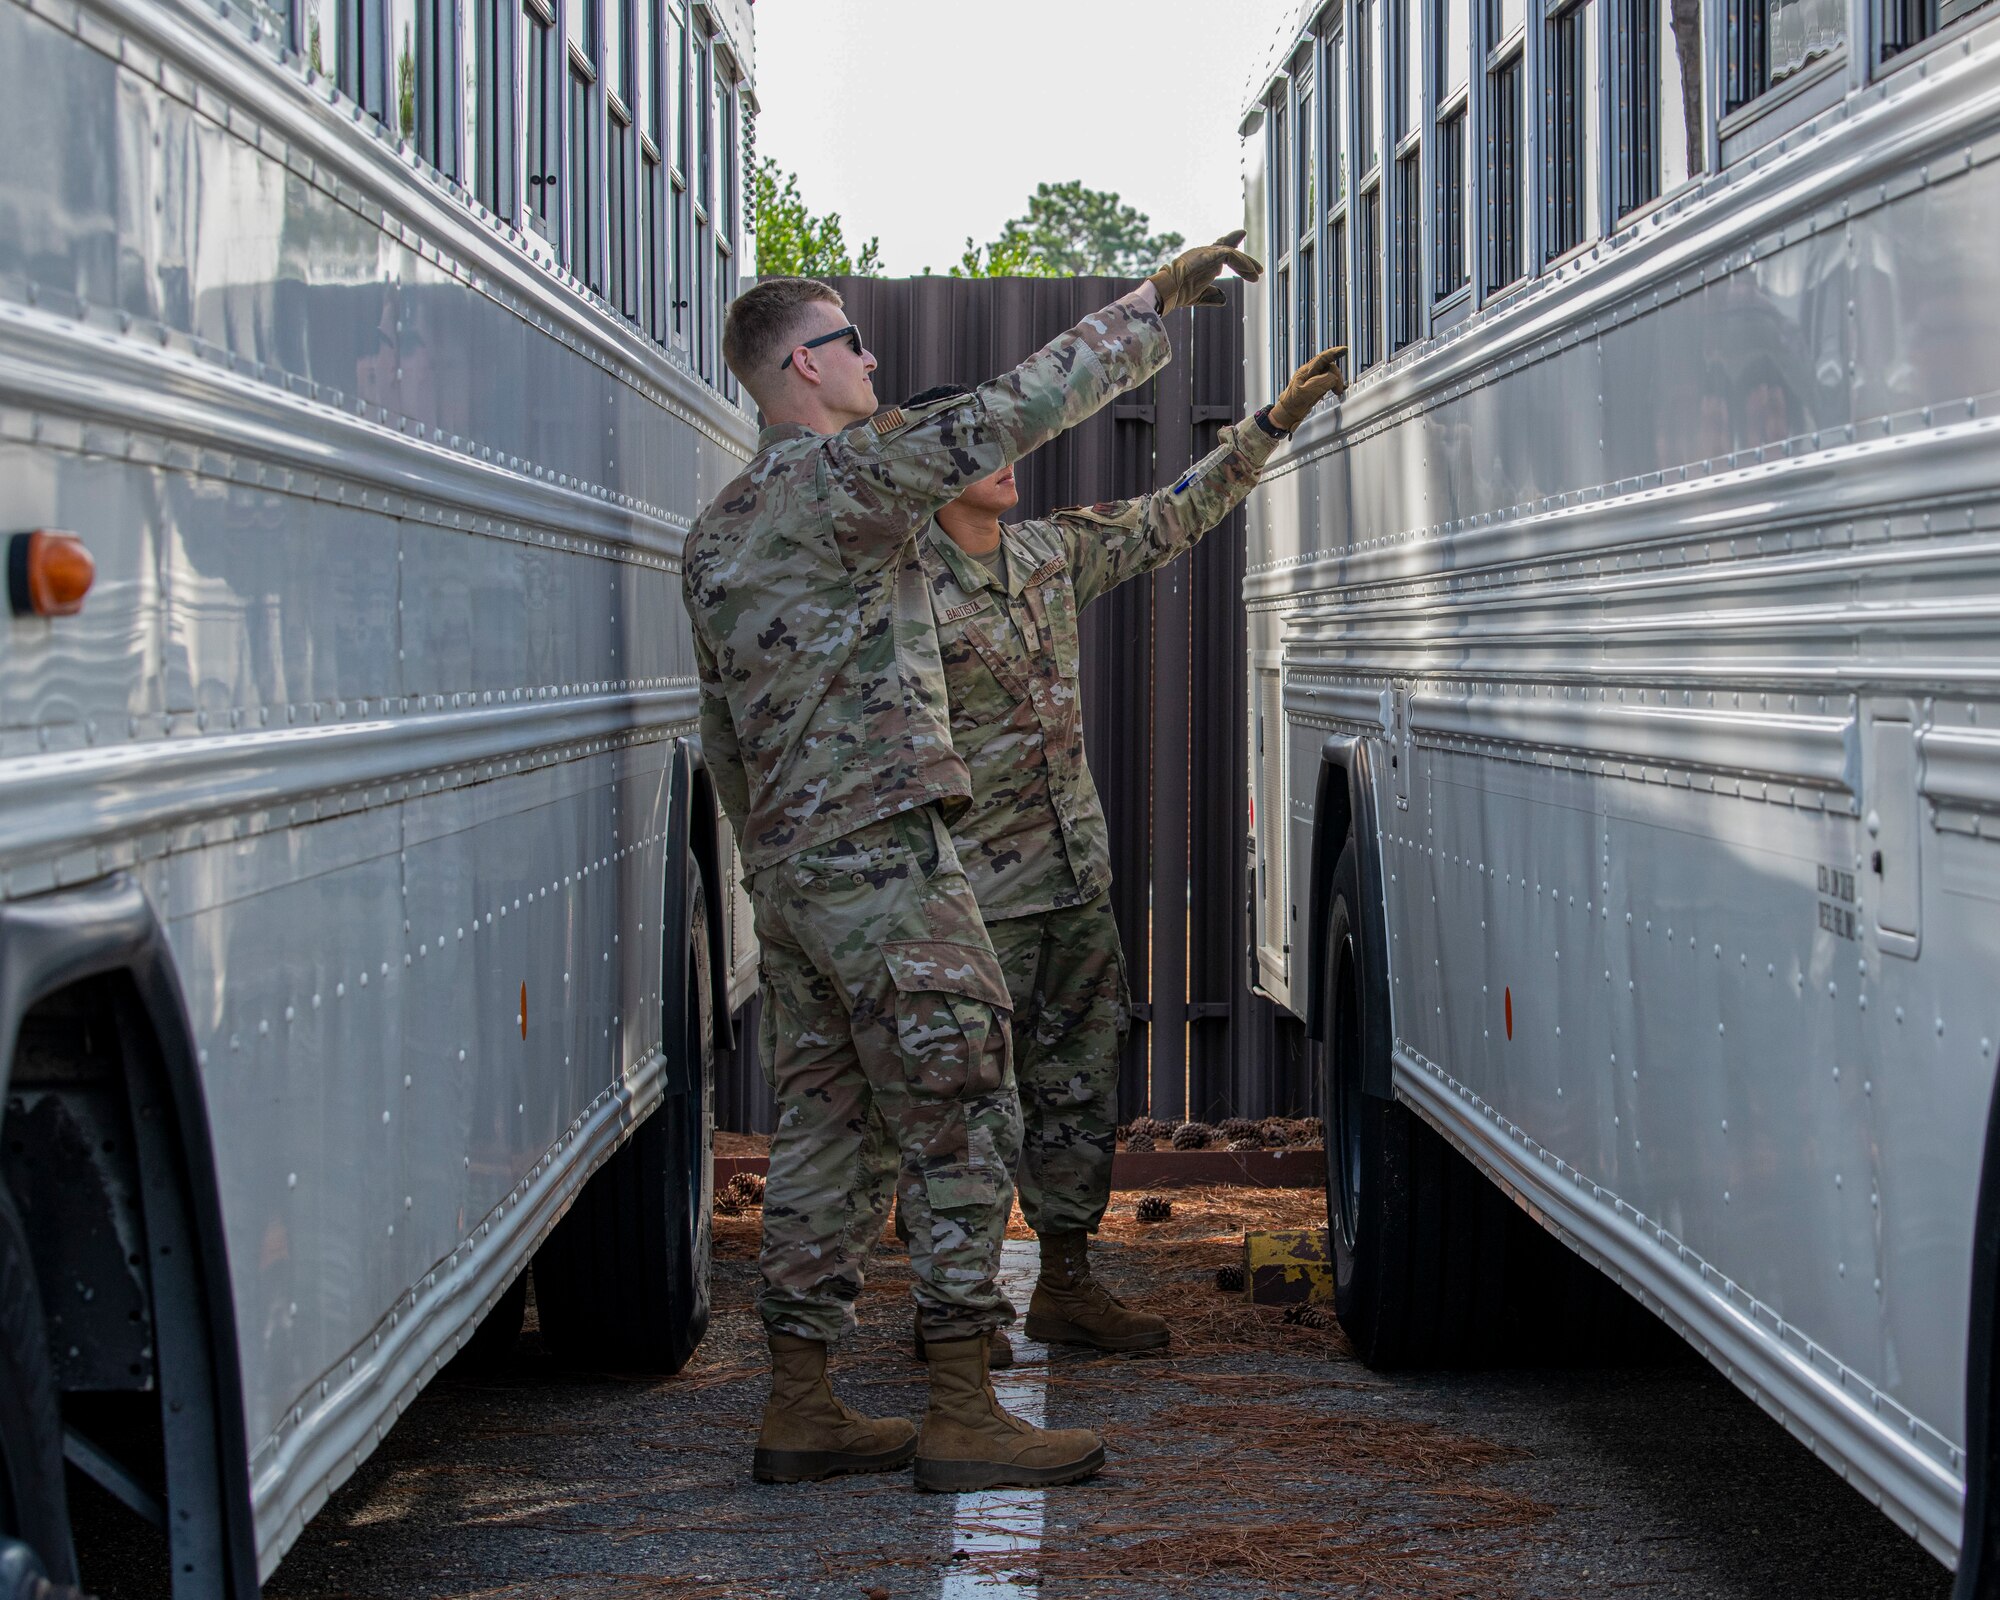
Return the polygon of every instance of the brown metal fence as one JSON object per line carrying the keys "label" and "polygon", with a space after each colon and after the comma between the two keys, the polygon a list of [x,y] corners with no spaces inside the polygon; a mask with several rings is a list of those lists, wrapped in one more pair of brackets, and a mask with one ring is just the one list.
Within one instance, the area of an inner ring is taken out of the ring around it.
{"label": "brown metal fence", "polygon": [[[1085,735],[1090,764],[1107,812],[1114,874],[1112,894],[1134,995],[1135,1025],[1121,1063],[1120,1116],[1256,1116],[1305,1110],[1309,1103],[1297,1025],[1248,990],[1248,880],[1243,516],[1240,510],[1183,560],[1110,593],[1083,617]],[[1017,465],[1022,515],[1148,493],[1214,446],[1219,427],[1243,415],[1240,290],[1231,283],[1229,306],[1168,318],[1176,359],[1163,372]],[[875,389],[886,405],[940,382],[976,383],[1007,368],[1132,285],[1103,279],[930,279],[832,279],[879,360]],[[755,1029],[748,1029],[717,1090],[721,1126],[768,1132],[773,1108],[754,1059]]]}

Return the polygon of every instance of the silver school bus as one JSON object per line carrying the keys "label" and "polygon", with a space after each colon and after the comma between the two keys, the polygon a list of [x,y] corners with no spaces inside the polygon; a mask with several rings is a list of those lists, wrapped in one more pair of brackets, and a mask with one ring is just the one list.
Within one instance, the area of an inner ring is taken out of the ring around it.
{"label": "silver school bus", "polygon": [[1248,580],[1256,981],[1320,1041],[1341,1320],[1371,1361],[1454,1361],[1488,1345],[1493,1315],[1547,1293],[1506,1279],[1504,1240],[1529,1215],[1649,1306],[1982,1595],[1998,1591],[1994,1364],[2000,1269],[2000,1144],[1992,1107],[2000,1008],[2000,7],[1945,0],[1343,0],[1297,12],[1245,116],[1253,244],[1270,269],[1252,304],[1248,388],[1258,394],[1319,344],[1349,343],[1357,378],[1343,406],[1310,418],[1252,497]]}
{"label": "silver school bus", "polygon": [[[72,1575],[63,1460],[169,1530],[175,1596],[251,1595],[311,1515],[462,1344],[516,1333],[532,1256],[544,1333],[575,1361],[671,1371],[706,1326],[709,1063],[744,983],[726,853],[694,740],[697,698],[677,560],[689,519],[750,451],[754,428],[720,366],[717,331],[736,276],[752,37],[748,0],[304,0],[288,15],[251,0],[13,0],[0,15],[0,494],[12,609],[0,655],[0,1066],[7,1074],[0,1221],[0,1574]],[[81,566],[56,529],[81,538],[96,580],[73,613]]]}

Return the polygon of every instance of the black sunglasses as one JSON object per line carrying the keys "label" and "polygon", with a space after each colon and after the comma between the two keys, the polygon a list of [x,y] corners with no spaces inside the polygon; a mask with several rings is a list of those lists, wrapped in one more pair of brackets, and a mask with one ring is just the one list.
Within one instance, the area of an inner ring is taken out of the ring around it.
{"label": "black sunglasses", "polygon": [[797,349],[812,349],[843,338],[847,339],[855,356],[860,357],[863,353],[863,346],[859,330],[855,325],[850,324],[832,332],[804,342],[789,353],[781,364],[781,370],[791,367]]}

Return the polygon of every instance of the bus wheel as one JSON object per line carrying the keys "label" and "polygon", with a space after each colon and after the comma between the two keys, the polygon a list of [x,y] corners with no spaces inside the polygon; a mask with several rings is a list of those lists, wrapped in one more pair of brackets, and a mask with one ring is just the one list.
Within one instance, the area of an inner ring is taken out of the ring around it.
{"label": "bus wheel", "polygon": [[38,1580],[73,1585],[76,1573],[65,1494],[60,1417],[38,1289],[21,1219],[4,1184],[0,1184],[0,1596],[35,1594]]}
{"label": "bus wheel", "polygon": [[666,975],[685,987],[666,1004],[665,1097],[624,1146],[595,1174],[535,1257],[534,1272],[539,1323],[544,1344],[560,1361],[586,1369],[673,1374],[689,1359],[706,1330],[709,1311],[710,1214],[714,1037],[707,915],[695,867],[689,865],[687,940]]}
{"label": "bus wheel", "polygon": [[1500,1330],[1492,1325],[1503,1298],[1498,1277],[1505,1250],[1503,1198],[1422,1119],[1402,1104],[1364,1093],[1362,998],[1368,991],[1364,949],[1353,933],[1360,916],[1357,845],[1350,834],[1334,869],[1323,950],[1327,1025],[1322,1060],[1328,1211],[1338,1320],[1360,1358],[1371,1367],[1447,1366],[1502,1358]]}

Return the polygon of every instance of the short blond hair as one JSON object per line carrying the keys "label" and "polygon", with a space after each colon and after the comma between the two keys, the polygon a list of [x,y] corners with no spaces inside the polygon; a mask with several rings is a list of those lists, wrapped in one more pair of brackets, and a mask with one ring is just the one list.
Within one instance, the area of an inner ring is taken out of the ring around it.
{"label": "short blond hair", "polygon": [[805,277],[785,276],[764,279],[732,301],[727,309],[722,342],[723,357],[738,380],[754,389],[769,379],[781,355],[792,344],[804,307],[819,301],[843,307],[841,295],[824,281]]}

